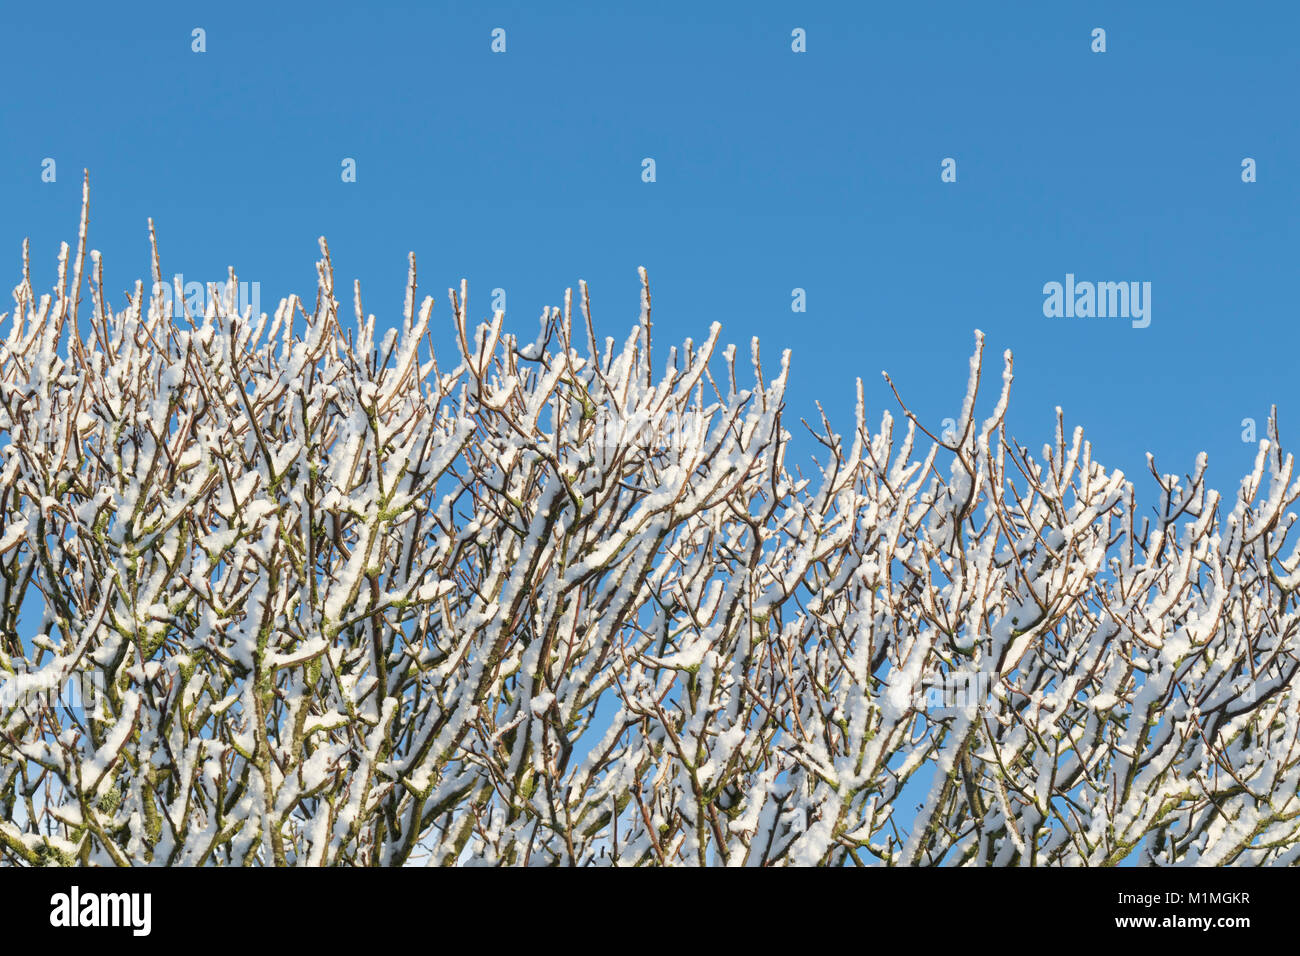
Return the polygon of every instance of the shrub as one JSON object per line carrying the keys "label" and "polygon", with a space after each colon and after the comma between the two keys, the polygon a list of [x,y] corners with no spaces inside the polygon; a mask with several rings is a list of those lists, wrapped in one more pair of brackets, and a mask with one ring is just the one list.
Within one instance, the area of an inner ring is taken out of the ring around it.
{"label": "shrub", "polygon": [[[622,344],[596,338],[586,295],[546,313],[536,340],[521,344],[502,317],[471,327],[465,284],[449,294],[458,354],[441,366],[427,342],[434,300],[417,305],[414,258],[401,326],[376,338],[374,317],[342,318],[325,241],[314,309],[291,296],[270,316],[234,311],[235,275],[202,315],[178,319],[139,283],[122,309],[110,308],[94,251],[82,303],[86,211],[69,280],[65,245],[54,296],[36,296],[26,260],[0,351],[0,817],[0,854],[22,864],[402,864],[413,861],[521,864],[1114,864],[1136,850],[1142,863],[1291,864],[1298,857],[1296,640],[1300,554],[1286,546],[1299,489],[1272,422],[1253,471],[1229,503],[1204,486],[1204,455],[1186,481],[1151,470],[1162,489],[1155,520],[1137,520],[1132,483],[1094,461],[1080,430],[1058,430],[1037,459],[1005,434],[1011,354],[992,415],[976,417],[983,344],[978,334],[963,410],[949,442],[929,435],[910,413],[868,430],[861,385],[850,437],[819,424],[820,463],[808,479],[786,467],[783,409],[789,354],[767,375],[756,341],[746,362],[718,334],[654,355],[644,271],[641,321]],[[92,706],[62,707],[56,692],[74,677],[98,689]],[[905,783],[929,781],[920,808],[899,806]]]}

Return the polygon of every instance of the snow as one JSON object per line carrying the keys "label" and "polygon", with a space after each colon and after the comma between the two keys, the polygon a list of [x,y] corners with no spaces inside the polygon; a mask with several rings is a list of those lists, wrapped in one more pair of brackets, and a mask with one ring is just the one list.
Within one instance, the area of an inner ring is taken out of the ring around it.
{"label": "snow", "polygon": [[[35,600],[43,636],[0,657],[0,790],[39,762],[50,788],[38,820],[0,820],[5,845],[21,855],[41,832],[100,822],[89,852],[95,864],[181,862],[327,864],[371,862],[767,864],[876,863],[1104,865],[1163,827],[1167,840],[1143,845],[1156,864],[1293,862],[1300,826],[1256,794],[1294,793],[1300,781],[1300,715],[1295,693],[1300,549],[1293,536],[1300,485],[1272,430],[1238,492],[1222,499],[1204,485],[1205,458],[1187,476],[1160,475],[1160,506],[1144,529],[1130,481],[1095,462],[1079,428],[1058,427],[1040,457],[1014,445],[1005,427],[1013,365],[1003,354],[1000,393],[984,401],[982,335],[978,335],[953,440],[928,443],[920,420],[885,413],[869,428],[861,386],[853,422],[823,425],[829,454],[799,474],[786,462],[788,358],[721,344],[719,325],[668,350],[653,342],[647,281],[638,322],[621,340],[586,330],[587,297],[544,312],[535,340],[519,347],[504,314],[470,313],[465,283],[450,293],[456,353],[440,363],[428,348],[434,300],[417,301],[413,260],[401,320],[380,333],[354,294],[355,321],[341,316],[328,260],[320,262],[317,307],[287,298],[270,318],[239,319],[215,300],[192,333],[139,291],[117,313],[107,306],[74,356],[69,281],[81,273],[84,243],[63,252],[55,295],[35,296],[26,274],[0,345],[3,428],[0,608]],[[74,678],[111,686],[92,732],[45,703]],[[975,699],[933,708],[926,688],[969,686]]]}

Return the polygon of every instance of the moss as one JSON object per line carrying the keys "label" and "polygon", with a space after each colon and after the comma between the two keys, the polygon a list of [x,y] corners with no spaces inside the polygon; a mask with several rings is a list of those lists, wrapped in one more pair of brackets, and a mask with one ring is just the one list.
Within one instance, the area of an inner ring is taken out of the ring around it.
{"label": "moss", "polygon": [[110,789],[100,796],[97,802],[97,808],[106,813],[112,814],[120,807],[122,798],[122,792],[120,786],[116,783]]}
{"label": "moss", "polygon": [[35,850],[39,865],[47,867],[70,867],[75,865],[75,859],[69,854],[62,850],[47,843],[42,843]]}
{"label": "moss", "polygon": [[150,659],[165,643],[167,635],[167,631],[164,627],[154,634],[145,634],[141,641],[141,650],[143,655],[146,660]]}

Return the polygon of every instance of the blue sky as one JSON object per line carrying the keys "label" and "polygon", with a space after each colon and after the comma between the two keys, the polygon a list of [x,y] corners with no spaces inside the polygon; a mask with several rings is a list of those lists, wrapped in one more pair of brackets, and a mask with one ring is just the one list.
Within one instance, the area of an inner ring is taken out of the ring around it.
{"label": "blue sky", "polygon": [[[16,283],[21,238],[31,236],[38,280],[51,285],[58,241],[75,239],[80,170],[92,171],[92,246],[104,252],[110,290],[148,276],[147,216],[156,219],[165,274],[220,281],[228,264],[260,286],[263,310],[291,291],[313,299],[317,235],[328,236],[345,299],[355,276],[380,324],[396,321],[410,249],[446,320],[446,289],[467,277],[476,319],[488,316],[491,289],[506,288],[509,323],[523,333],[581,277],[590,282],[598,329],[622,339],[638,313],[637,265],[650,270],[658,342],[702,337],[716,318],[729,342],[760,335],[769,360],[793,348],[792,422],[819,398],[847,432],[856,375],[866,379],[871,423],[894,401],[878,375],[885,368],[931,428],[958,411],[974,328],[987,332],[993,385],[1002,349],[1016,353],[1011,430],[1034,450],[1051,437],[1056,404],[1093,440],[1095,457],[1136,477],[1141,495],[1153,493],[1142,455],[1150,449],[1163,471],[1187,471],[1202,448],[1211,454],[1211,481],[1230,490],[1254,458],[1240,423],[1280,402],[1286,438],[1295,347],[1299,60],[1291,48],[1297,12],[1292,4],[947,3],[545,4],[142,3],[124,6],[70,2],[55,17],[37,4],[6,4],[0,14],[8,77],[0,102],[0,255]],[[1081,280],[1152,282],[1152,323],[1043,317],[1043,285],[1069,273]],[[944,157],[957,160],[957,183],[939,181]],[[1241,182],[1242,158],[1257,160],[1258,182]],[[806,289],[807,313],[791,313],[792,288]],[[807,30],[807,53],[791,52],[792,28]],[[341,182],[342,158],[357,160],[357,183]],[[207,53],[191,52],[192,28],[206,29]],[[507,52],[490,52],[493,28],[507,30]],[[1107,30],[1107,52],[1091,52],[1092,28]],[[641,182],[642,158],[655,158],[657,182]],[[57,160],[57,182],[41,182],[43,158]]]}
{"label": "blue sky", "polygon": [[[1280,404],[1284,440],[1300,411],[1291,389],[1296,357],[1300,58],[1293,51],[1298,8],[1288,3],[693,3],[317,3],[65,3],[58,9],[14,2],[0,8],[6,75],[0,94],[0,261],[16,285],[21,239],[29,235],[39,286],[52,286],[59,240],[75,241],[82,168],[92,175],[91,245],[105,254],[107,288],[125,290],[148,275],[147,216],[156,222],[166,276],[223,281],[227,266],[260,285],[264,311],[291,291],[313,300],[317,235],[329,238],[342,300],[356,277],[380,326],[398,321],[411,249],[449,346],[446,289],[468,278],[474,319],[487,318],[492,289],[506,289],[509,326],[529,337],[544,306],[561,304],[564,288],[589,281],[598,331],[622,339],[638,315],[637,266],[651,273],[656,343],[663,347],[723,322],[725,342],[760,336],[769,363],[792,348],[791,425],[820,399],[842,432],[850,430],[855,377],[865,379],[871,427],[894,402],[879,373],[885,368],[932,431],[960,408],[975,327],[987,333],[986,409],[995,392],[1002,349],[1016,353],[1010,430],[1034,451],[1053,436],[1056,405],[1092,439],[1095,458],[1134,477],[1143,501],[1154,497],[1143,454],[1153,452],[1162,471],[1190,471],[1197,451],[1209,451],[1211,483],[1230,496],[1257,449],[1242,441],[1242,418],[1255,418],[1262,436],[1270,404]],[[1081,280],[1151,282],[1151,326],[1139,330],[1123,319],[1045,318],[1043,286],[1070,273]],[[957,182],[940,182],[944,158],[957,160]],[[1256,160],[1258,182],[1241,182],[1243,158]],[[357,161],[357,182],[340,181],[343,158]],[[490,51],[492,29],[506,30],[506,53]],[[206,30],[206,53],[191,52],[192,29]],[[791,312],[793,288],[806,290],[807,312]],[[791,51],[792,29],[806,30],[807,52]],[[41,182],[45,158],[57,161],[57,182]],[[643,158],[655,159],[657,182],[642,182]],[[1106,29],[1106,53],[1091,51],[1095,27]]]}

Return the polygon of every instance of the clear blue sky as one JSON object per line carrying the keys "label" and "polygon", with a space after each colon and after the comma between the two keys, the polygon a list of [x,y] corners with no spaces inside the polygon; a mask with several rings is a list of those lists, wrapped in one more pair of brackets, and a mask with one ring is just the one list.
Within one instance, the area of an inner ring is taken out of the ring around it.
{"label": "clear blue sky", "polygon": [[[218,282],[228,266],[260,285],[263,310],[291,291],[313,299],[317,235],[329,237],[344,302],[355,276],[381,325],[397,321],[410,249],[446,323],[446,288],[467,277],[475,319],[487,317],[491,289],[507,289],[509,325],[525,335],[580,277],[590,282],[598,330],[622,339],[638,313],[637,265],[650,270],[658,343],[702,338],[713,319],[740,345],[757,333],[770,360],[793,348],[792,424],[820,398],[844,432],[850,428],[854,377],[865,378],[872,426],[893,402],[878,373],[887,368],[917,412],[934,428],[959,409],[974,328],[987,332],[991,392],[1003,348],[1016,352],[1011,430],[1034,450],[1051,438],[1057,404],[1093,439],[1095,457],[1134,476],[1147,501],[1146,450],[1165,471],[1188,471],[1198,450],[1211,453],[1210,480],[1229,496],[1256,452],[1241,440],[1243,417],[1264,425],[1270,403],[1281,404],[1284,440],[1300,417],[1292,386],[1296,360],[1300,60],[1293,47],[1300,16],[1294,3],[628,3],[316,3],[5,3],[0,10],[6,80],[0,87],[0,249],[7,289],[18,281],[20,240],[30,235],[40,285],[51,286],[59,240],[75,240],[81,169],[92,171],[92,246],[105,254],[108,288],[124,290],[149,273],[146,217],[155,217],[166,275]],[[1044,282],[1078,280],[1151,282],[1152,323],[1043,317]],[[943,158],[957,160],[957,183],[939,181]],[[1242,158],[1256,160],[1258,182],[1241,182]],[[807,313],[791,313],[793,288],[806,289]],[[793,28],[807,30],[807,53],[791,52]],[[491,30],[506,29],[506,53],[491,53]],[[340,181],[344,157],[356,159],[357,183]],[[1106,29],[1106,53],[1091,52],[1093,28]],[[641,182],[643,158],[655,158],[657,182]],[[44,158],[57,161],[57,182],[40,181]],[[193,28],[206,30],[206,53],[191,52]]]}
{"label": "clear blue sky", "polygon": [[[599,330],[622,338],[637,315],[637,265],[650,269],[658,342],[702,336],[716,318],[729,342],[760,334],[767,357],[793,348],[792,422],[820,398],[847,432],[856,375],[866,379],[872,424],[893,401],[878,374],[885,368],[931,426],[958,410],[974,328],[985,330],[994,373],[1004,347],[1017,355],[1012,431],[1033,449],[1051,437],[1056,404],[1088,432],[1099,460],[1130,473],[1149,496],[1143,453],[1151,450],[1164,471],[1185,471],[1207,449],[1215,485],[1232,487],[1254,457],[1239,423],[1281,404],[1284,439],[1300,411],[1289,387],[1295,365],[1299,58],[1292,47],[1300,17],[1291,3],[958,3],[267,3],[5,4],[0,12],[7,78],[0,96],[0,248],[9,286],[17,281],[20,239],[30,235],[40,281],[51,284],[58,240],[74,240],[81,168],[92,171],[92,246],[105,253],[110,290],[148,276],[146,216],[156,219],[166,274],[214,282],[233,264],[242,279],[259,281],[265,311],[291,290],[312,298],[317,235],[329,237],[345,301],[355,276],[380,323],[396,321],[410,249],[444,320],[447,288],[468,277],[475,319],[488,316],[490,289],[507,289],[510,325],[524,332],[581,277],[590,282]],[[1043,285],[1070,272],[1082,280],[1152,282],[1152,323],[1043,317]],[[957,159],[957,183],[939,181],[943,158]],[[792,288],[806,288],[807,313],[790,311]],[[342,158],[357,160],[358,182],[341,182]],[[1257,160],[1258,182],[1241,182],[1242,158]],[[807,53],[791,52],[792,28],[807,30]],[[1107,29],[1107,52],[1091,52],[1092,28]],[[192,28],[206,29],[207,53],[191,52]],[[656,159],[657,183],[641,182],[642,158]],[[494,27],[506,29],[507,53],[490,52]],[[43,158],[57,160],[57,183],[41,182]]]}

